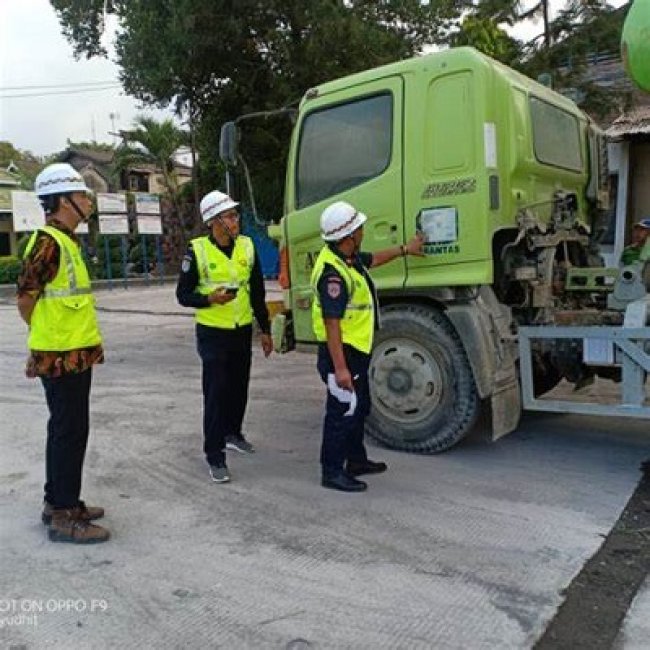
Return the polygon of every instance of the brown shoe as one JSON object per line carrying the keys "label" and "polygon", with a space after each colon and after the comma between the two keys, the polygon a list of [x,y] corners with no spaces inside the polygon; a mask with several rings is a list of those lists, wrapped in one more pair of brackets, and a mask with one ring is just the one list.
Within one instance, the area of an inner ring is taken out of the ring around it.
{"label": "brown shoe", "polygon": [[105,542],[109,539],[110,533],[107,529],[91,523],[83,518],[83,510],[78,506],[77,508],[61,510],[53,510],[50,526],[48,531],[49,539],[54,542],[67,542],[79,544],[88,544]]}
{"label": "brown shoe", "polygon": [[[100,507],[87,506],[83,501],[79,502],[80,518],[86,521],[90,521],[102,518],[105,513],[104,508]],[[43,523],[46,525],[50,525],[54,510],[50,503],[44,502],[44,507],[41,518]]]}

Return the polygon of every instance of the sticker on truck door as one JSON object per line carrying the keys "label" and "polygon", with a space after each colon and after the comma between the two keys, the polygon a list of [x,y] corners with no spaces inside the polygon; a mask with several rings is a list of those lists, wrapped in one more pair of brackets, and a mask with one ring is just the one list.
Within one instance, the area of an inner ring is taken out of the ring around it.
{"label": "sticker on truck door", "polygon": [[426,254],[444,254],[461,252],[457,243],[458,237],[458,210],[454,207],[438,207],[421,210],[416,222],[417,229],[425,235],[424,250]]}

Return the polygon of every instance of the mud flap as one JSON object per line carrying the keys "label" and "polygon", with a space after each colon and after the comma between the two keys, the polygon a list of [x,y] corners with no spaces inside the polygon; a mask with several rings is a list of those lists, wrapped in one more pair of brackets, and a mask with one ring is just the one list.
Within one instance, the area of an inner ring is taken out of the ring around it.
{"label": "mud flap", "polygon": [[516,361],[517,357],[517,349],[514,338],[510,335],[512,319],[509,308],[499,303],[490,287],[482,287],[476,300],[464,305],[456,305],[449,307],[446,313],[452,322],[465,348],[473,373],[478,392],[481,398],[490,400],[492,425],[491,438],[495,440],[517,429],[521,414],[521,395]]}
{"label": "mud flap", "polygon": [[492,441],[496,440],[515,430],[519,424],[522,408],[520,386],[514,371],[509,381],[502,385],[497,387],[491,397],[490,401],[492,421]]}

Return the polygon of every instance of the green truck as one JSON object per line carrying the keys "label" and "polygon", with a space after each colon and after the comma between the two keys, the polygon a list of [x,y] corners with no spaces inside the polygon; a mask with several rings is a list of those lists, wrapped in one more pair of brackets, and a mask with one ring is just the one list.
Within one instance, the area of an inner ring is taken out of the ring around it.
{"label": "green truck", "polygon": [[[283,253],[288,263],[284,277],[285,311],[274,324],[284,327],[284,348],[313,343],[310,274],[320,247],[319,219],[324,207],[337,200],[348,201],[368,215],[363,247],[370,252],[407,241],[419,230],[426,236],[425,258],[407,257],[372,271],[381,304],[382,322],[375,339],[370,372],[373,409],[367,421],[367,434],[389,447],[421,453],[439,452],[452,447],[468,433],[483,408],[489,409],[493,438],[516,429],[521,413],[517,328],[530,325],[611,324],[617,322],[604,297],[614,279],[604,271],[593,237],[599,213],[607,201],[607,169],[603,136],[595,124],[569,99],[470,48],[456,48],[402,61],[329,82],[307,91],[300,104],[290,146],[286,176],[285,211],[281,223]],[[548,391],[564,378],[581,385],[600,369],[585,365],[580,345],[566,341],[538,341],[532,352],[536,395]],[[222,157],[234,162],[235,123],[222,128]]]}

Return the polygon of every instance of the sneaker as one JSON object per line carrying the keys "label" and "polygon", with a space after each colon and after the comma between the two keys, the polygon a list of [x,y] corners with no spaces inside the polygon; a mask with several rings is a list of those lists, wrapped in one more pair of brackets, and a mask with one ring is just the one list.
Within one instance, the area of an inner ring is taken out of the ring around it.
{"label": "sneaker", "polygon": [[244,438],[242,434],[241,436],[230,436],[226,438],[226,448],[243,454],[256,452],[253,445]]}
{"label": "sneaker", "polygon": [[225,483],[230,481],[231,479],[229,471],[225,463],[217,465],[210,465],[210,475],[213,481],[219,483]]}
{"label": "sneaker", "polygon": [[61,510],[53,510],[48,533],[49,539],[54,542],[66,542],[78,544],[89,544],[105,542],[110,538],[110,532],[106,529],[102,527],[91,523],[83,518],[81,508],[76,508]]}
{"label": "sneaker", "polygon": [[[102,518],[105,513],[104,508],[96,506],[87,506],[81,499],[79,502],[79,515],[82,520],[90,521]],[[50,526],[54,509],[48,502],[44,502],[44,506],[41,518],[43,524]]]}

